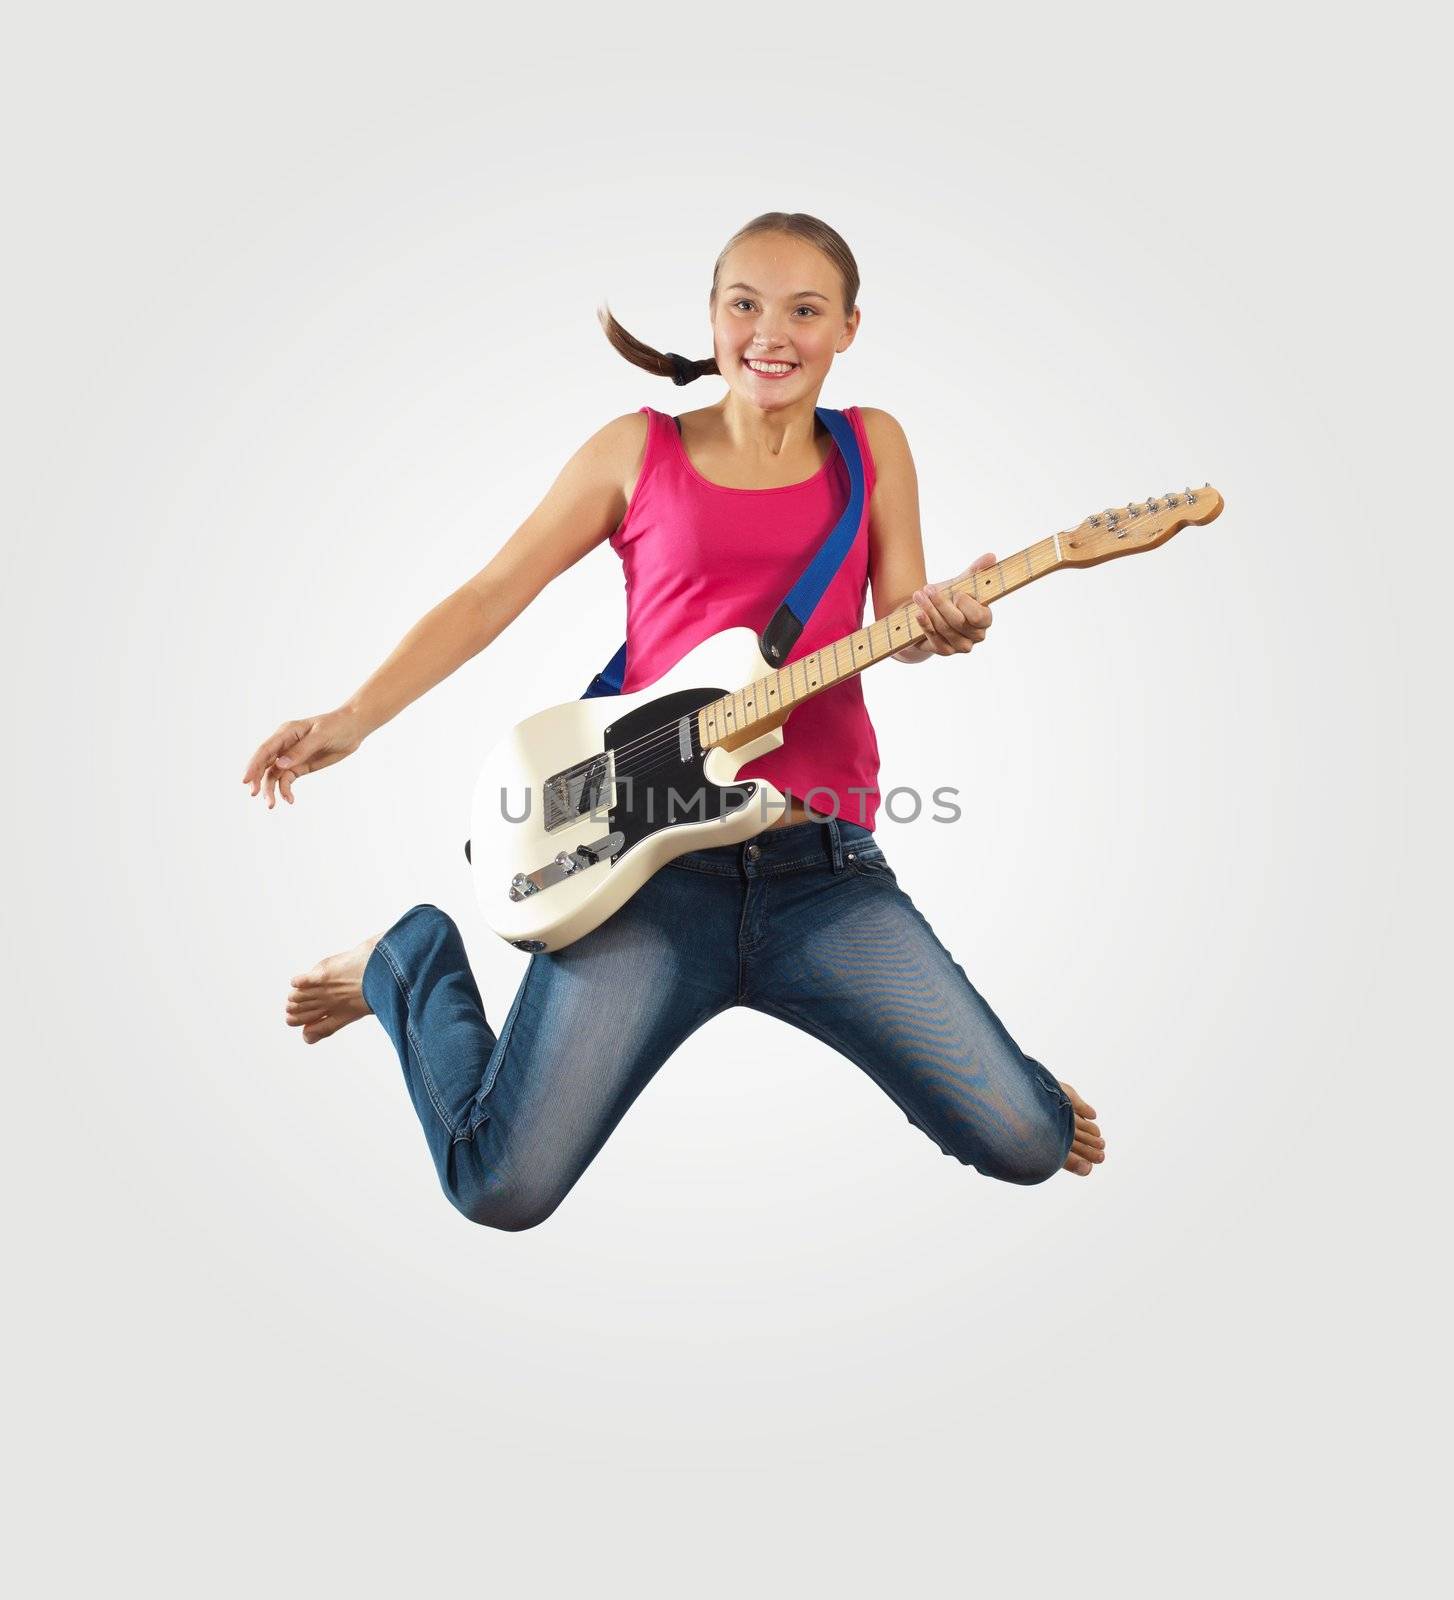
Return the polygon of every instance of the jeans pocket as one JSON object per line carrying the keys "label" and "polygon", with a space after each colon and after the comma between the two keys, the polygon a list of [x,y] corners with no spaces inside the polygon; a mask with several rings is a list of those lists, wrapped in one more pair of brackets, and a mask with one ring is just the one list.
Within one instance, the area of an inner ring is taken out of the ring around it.
{"label": "jeans pocket", "polygon": [[854,843],[844,851],[845,862],[853,872],[864,877],[884,876],[897,883],[896,877],[881,848],[875,841],[862,844]]}

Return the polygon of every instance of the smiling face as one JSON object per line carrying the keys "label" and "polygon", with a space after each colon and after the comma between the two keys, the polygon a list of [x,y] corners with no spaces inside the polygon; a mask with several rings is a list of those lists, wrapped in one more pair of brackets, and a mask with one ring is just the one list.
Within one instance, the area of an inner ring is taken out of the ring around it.
{"label": "smiling face", "polygon": [[850,315],[844,312],[842,278],[831,260],[811,244],[790,234],[757,234],[741,242],[724,259],[711,309],[715,358],[729,389],[745,402],[763,410],[780,410],[818,394],[835,354],[849,348],[861,318],[856,306]]}

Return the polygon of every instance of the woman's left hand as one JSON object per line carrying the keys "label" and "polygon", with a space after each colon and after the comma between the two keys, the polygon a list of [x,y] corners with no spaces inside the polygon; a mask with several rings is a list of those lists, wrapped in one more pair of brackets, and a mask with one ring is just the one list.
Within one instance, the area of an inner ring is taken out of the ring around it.
{"label": "woman's left hand", "polygon": [[[966,589],[952,596],[948,585],[930,584],[914,593],[915,618],[925,631],[925,637],[913,647],[923,656],[967,653],[977,644],[982,643],[993,619],[990,609],[976,601]],[[955,584],[995,564],[996,557],[991,553],[982,556],[950,583]]]}

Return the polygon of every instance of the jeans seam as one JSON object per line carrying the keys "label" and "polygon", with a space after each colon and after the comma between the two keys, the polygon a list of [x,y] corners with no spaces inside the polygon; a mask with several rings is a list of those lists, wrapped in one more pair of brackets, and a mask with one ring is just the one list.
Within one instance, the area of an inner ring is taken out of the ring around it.
{"label": "jeans seam", "polygon": [[440,1103],[437,1087],[412,1022],[411,1010],[412,990],[385,940],[380,937],[375,946],[381,953],[405,1000],[405,1032],[407,1041],[413,1048],[419,1063],[419,1072],[430,1102],[441,1125],[452,1140],[456,1133],[453,1122],[445,1113]]}
{"label": "jeans seam", "polygon": [[500,1032],[486,1068],[486,1074],[476,1095],[472,1109],[479,1113],[470,1117],[466,1126],[454,1134],[453,1143],[472,1140],[484,1122],[491,1118],[486,1103],[493,1088],[518,1015],[522,1007],[526,989],[534,972],[538,955],[532,955]]}

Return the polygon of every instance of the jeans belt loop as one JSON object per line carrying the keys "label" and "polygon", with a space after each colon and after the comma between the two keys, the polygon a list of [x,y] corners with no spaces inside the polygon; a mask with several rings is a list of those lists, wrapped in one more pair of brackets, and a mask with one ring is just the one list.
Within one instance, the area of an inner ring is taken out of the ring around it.
{"label": "jeans belt loop", "polygon": [[825,824],[829,834],[831,849],[832,868],[836,874],[843,869],[843,857],[840,828],[836,817],[829,817]]}

